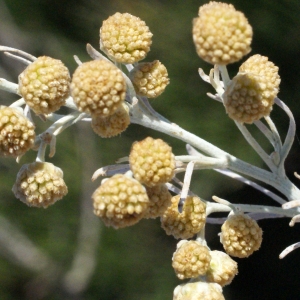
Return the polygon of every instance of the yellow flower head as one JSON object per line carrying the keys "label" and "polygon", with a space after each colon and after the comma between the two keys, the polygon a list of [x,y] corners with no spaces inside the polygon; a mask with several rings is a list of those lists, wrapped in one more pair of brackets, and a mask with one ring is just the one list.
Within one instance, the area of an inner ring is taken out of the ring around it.
{"label": "yellow flower head", "polygon": [[242,12],[236,11],[233,5],[219,2],[212,1],[200,7],[199,12],[199,17],[193,20],[193,38],[197,53],[202,59],[212,64],[226,65],[240,60],[245,55],[251,51],[250,45],[252,40],[252,28],[249,24],[247,19]]}

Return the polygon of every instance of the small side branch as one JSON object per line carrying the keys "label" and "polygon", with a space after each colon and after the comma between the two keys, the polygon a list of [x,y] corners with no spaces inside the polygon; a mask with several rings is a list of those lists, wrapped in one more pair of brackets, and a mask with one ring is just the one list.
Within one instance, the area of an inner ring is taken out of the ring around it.
{"label": "small side branch", "polygon": [[6,80],[7,79],[0,78],[0,89],[11,93],[16,94],[18,95],[19,91],[18,84],[16,84]]}
{"label": "small side branch", "polygon": [[218,168],[222,169],[227,168],[228,164],[227,160],[222,158],[214,158],[203,156],[198,156],[186,155],[184,156],[177,156],[175,157],[176,161],[186,162],[190,162],[193,161],[195,165],[195,169],[211,169]]}
{"label": "small side branch", "polygon": [[300,247],[300,242],[298,242],[289,246],[283,251],[280,253],[279,258],[282,259],[291,252],[296,249]]}
{"label": "small side branch", "polygon": [[195,162],[194,161],[190,161],[187,166],[185,174],[184,181],[182,189],[180,196],[180,199],[178,205],[178,210],[180,213],[182,212],[184,203],[189,191],[190,184],[193,171]]}
{"label": "small side branch", "polygon": [[284,162],[293,144],[296,131],[296,126],[294,117],[292,113],[286,104],[278,98],[275,98],[275,104],[276,104],[281,108],[282,108],[289,118],[289,126],[287,134],[285,140],[283,144],[281,153],[280,154],[280,159],[281,159],[279,167],[284,170]]}
{"label": "small side branch", "polygon": [[265,136],[269,141],[275,150],[276,151],[279,153],[280,152],[282,147],[282,143],[280,137],[278,139],[278,135],[275,136],[274,134],[262,121],[258,120],[259,121],[255,121],[254,124]]}
{"label": "small side branch", "polygon": [[[256,189],[265,194],[280,204],[282,204],[286,203],[286,200],[285,200],[269,190],[250,180],[230,170],[226,169],[221,169],[215,168],[214,171],[218,172],[224,175],[232,178],[250,186]],[[200,156],[204,156],[191,146],[187,144],[186,146],[188,154],[195,156],[195,155]]]}
{"label": "small side branch", "polygon": [[4,46],[0,46],[0,51],[11,52],[13,52],[19,54],[19,55],[29,59],[32,62],[36,60],[37,58],[34,56],[24,51],[17,49],[9,47]]}
{"label": "small side branch", "polygon": [[257,153],[267,165],[270,169],[272,172],[277,173],[277,168],[272,160],[269,156],[262,148],[258,143],[253,137],[246,127],[242,124],[236,121],[235,122],[235,123],[238,128],[241,132],[246,140],[250,145]]}

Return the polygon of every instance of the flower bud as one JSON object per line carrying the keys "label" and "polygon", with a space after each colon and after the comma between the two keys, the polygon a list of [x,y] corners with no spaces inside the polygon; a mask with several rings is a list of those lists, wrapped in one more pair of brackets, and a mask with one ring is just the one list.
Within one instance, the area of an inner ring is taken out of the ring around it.
{"label": "flower bud", "polygon": [[130,73],[129,76],[133,83],[136,93],[141,96],[145,96],[149,98],[155,98],[162,94],[169,83],[169,80],[167,70],[165,66],[157,60],[153,62],[147,62],[138,64]]}
{"label": "flower bud", "polygon": [[16,197],[29,206],[38,207],[42,207],[46,208],[50,205],[61,199],[67,194],[68,190],[66,185],[63,179],[63,171],[59,168],[55,166],[51,163],[43,162],[36,162],[32,163],[23,165],[17,175],[17,179],[12,189]]}
{"label": "flower bud", "polygon": [[238,271],[237,267],[237,263],[229,257],[226,253],[219,251],[215,250],[210,252],[211,257],[210,266],[206,274],[206,280],[209,282],[213,282],[217,283],[223,287],[224,286],[230,284],[237,273]]}
{"label": "flower bud", "polygon": [[150,49],[152,41],[152,34],[143,20],[128,13],[117,13],[102,22],[104,23],[100,29],[100,46],[112,60],[121,63],[132,64],[145,58]]}
{"label": "flower bud", "polygon": [[183,240],[178,243],[176,252],[173,255],[173,259],[172,266],[176,274],[179,279],[195,278],[201,275],[205,275],[205,274],[209,268],[210,264],[211,257],[209,251],[207,247],[202,245],[196,241],[191,241]]}
{"label": "flower bud", "polygon": [[35,128],[32,122],[21,113],[18,109],[4,106],[0,106],[0,155],[8,157],[17,157],[24,154],[33,146],[35,139]]}
{"label": "flower bud", "polygon": [[206,207],[205,203],[201,201],[199,197],[193,196],[188,196],[184,202],[183,209],[181,213],[178,210],[178,204],[180,199],[180,195],[176,195],[171,199],[172,203],[165,211],[161,218],[161,224],[162,228],[166,231],[167,235],[173,235],[177,239],[186,239],[191,238],[203,228],[205,224],[206,218]]}
{"label": "flower bud", "polygon": [[257,223],[257,222],[246,215],[230,215],[224,223],[221,228],[221,232],[220,239],[227,254],[236,257],[242,258],[247,257],[255,251],[259,249],[262,241],[262,230]]}
{"label": "flower bud", "polygon": [[48,114],[57,110],[63,105],[64,105],[66,100],[69,96],[70,88],[70,75],[66,66],[59,60],[46,56],[38,57],[38,58],[27,67],[19,77],[19,90],[27,105],[37,114]]}
{"label": "flower bud", "polygon": [[175,288],[173,295],[173,300],[225,300],[225,299],[222,292],[222,287],[219,285],[215,283],[210,283],[198,281],[194,282],[190,282],[179,285]]}
{"label": "flower bud", "polygon": [[265,116],[269,116],[273,106],[275,97],[277,96],[279,90],[280,78],[278,74],[278,67],[277,67],[265,57],[258,55],[254,55],[241,65],[239,72],[231,81],[227,87],[223,96],[225,109],[229,116],[231,118],[241,123],[248,123],[250,124],[259,119]]}
{"label": "flower bud", "polygon": [[251,51],[250,45],[252,40],[252,29],[243,13],[235,10],[234,5],[212,1],[200,7],[199,12],[199,17],[193,20],[193,38],[197,53],[203,60],[212,64],[226,65],[240,60],[245,55]]}
{"label": "flower bud", "polygon": [[149,205],[149,200],[145,189],[137,180],[128,177],[122,174],[117,174],[106,180],[95,190],[92,196],[94,203],[94,213],[102,219],[106,226],[111,226],[116,229],[121,228],[135,224],[142,219]]}
{"label": "flower bud", "polygon": [[104,138],[108,138],[116,136],[126,130],[130,123],[129,111],[128,106],[124,103],[122,103],[112,115],[105,117],[98,116],[94,115],[92,115],[92,119],[91,126],[95,133],[99,135],[100,137]]}
{"label": "flower bud", "polygon": [[77,68],[73,74],[71,86],[71,93],[75,103],[80,111],[88,113],[95,116],[107,117],[115,113],[124,100],[126,95],[126,83],[121,71],[112,63],[103,59],[104,60],[95,60],[84,63]]}
{"label": "flower bud", "polygon": [[162,185],[158,185],[151,187],[147,187],[146,185],[146,191],[149,198],[149,206],[145,215],[144,218],[156,218],[161,216],[167,208],[167,207],[171,205],[171,200],[172,196],[169,191],[166,185],[164,184],[160,184]]}
{"label": "flower bud", "polygon": [[148,137],[141,141],[133,143],[130,154],[129,159],[131,169],[135,178],[142,183],[150,187],[161,184],[166,183],[172,179],[174,175],[175,165],[175,160],[174,155],[170,146],[161,139],[155,139]]}

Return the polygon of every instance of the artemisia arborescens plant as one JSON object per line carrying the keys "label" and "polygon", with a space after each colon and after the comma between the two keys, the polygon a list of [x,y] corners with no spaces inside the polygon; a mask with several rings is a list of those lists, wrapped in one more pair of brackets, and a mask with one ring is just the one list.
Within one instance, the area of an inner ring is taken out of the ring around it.
{"label": "artemisia arborescens plant", "polygon": [[[175,155],[169,145],[161,139],[146,138],[140,141],[134,141],[127,158],[119,158],[119,163],[95,170],[92,180],[96,180],[101,175],[106,177],[92,195],[95,216],[101,218],[104,224],[118,229],[137,224],[142,218],[160,218],[162,228],[179,241],[171,263],[178,278],[191,280],[174,288],[173,300],[210,299],[224,299],[222,288],[231,283],[238,271],[237,263],[230,257],[246,258],[261,247],[262,231],[256,219],[266,219],[275,215],[291,218],[291,226],[299,220],[300,191],[290,182],[285,173],[284,162],[291,148],[295,133],[295,121],[289,108],[277,97],[280,81],[277,66],[266,57],[258,54],[252,55],[241,64],[238,73],[231,79],[228,74],[227,65],[241,61],[251,50],[252,28],[244,14],[236,10],[232,5],[218,2],[211,2],[200,7],[191,29],[196,51],[200,58],[213,66],[208,76],[199,68],[200,77],[214,88],[216,94],[207,94],[210,98],[223,104],[224,114],[231,118],[249,144],[259,155],[267,167],[259,168],[237,158],[205,140],[169,121],[153,109],[148,99],[155,98],[163,93],[169,82],[167,69],[159,60],[144,62],[152,44],[152,34],[143,20],[128,13],[117,13],[105,20],[100,30],[100,53],[88,43],[87,51],[92,60],[83,63],[75,56],[78,67],[71,77],[65,65],[59,60],[45,56],[37,58],[22,51],[4,46],[0,47],[7,55],[24,63],[27,67],[20,75],[17,84],[0,78],[0,88],[22,97],[7,107],[0,105],[0,156],[15,157],[19,163],[22,155],[29,150],[37,151],[36,161],[21,166],[12,190],[17,198],[29,206],[46,208],[65,196],[68,190],[63,179],[63,172],[60,168],[45,160],[45,149],[49,144],[51,157],[55,154],[57,137],[63,130],[81,121],[90,122],[92,128],[102,139],[117,136],[133,123],[167,134],[186,143],[187,154]],[[236,204],[212,195],[212,200],[206,200],[189,189],[194,170],[198,169],[211,169],[248,184],[266,194],[283,207],[258,205]],[[211,249],[205,240],[205,224],[212,221],[222,223],[220,239],[224,247],[224,252]],[[270,116],[275,105],[289,117],[289,128],[283,141]],[[245,123],[256,127],[268,140],[274,149],[268,154],[245,127]],[[33,124],[32,113],[51,122],[51,126],[43,132]],[[275,188],[284,198],[252,182],[251,178]],[[226,213],[226,221],[208,216],[216,212]],[[289,247],[280,254],[281,258],[297,247],[298,243]],[[176,177],[181,171],[185,173],[183,183]],[[64,105],[66,115],[58,114],[57,110]]]}

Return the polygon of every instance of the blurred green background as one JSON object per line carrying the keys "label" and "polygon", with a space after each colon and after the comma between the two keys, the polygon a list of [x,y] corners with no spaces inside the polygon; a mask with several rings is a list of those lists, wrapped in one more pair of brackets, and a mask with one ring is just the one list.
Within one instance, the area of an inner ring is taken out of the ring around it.
{"label": "blurred green background", "polygon": [[[162,138],[172,146],[176,155],[185,154],[185,144],[159,133],[134,125],[119,137],[104,140],[95,135],[88,124],[79,124],[58,135],[57,153],[50,161],[64,170],[64,177],[70,191],[65,198],[46,210],[29,208],[14,197],[11,188],[21,165],[34,161],[36,153],[30,152],[23,157],[19,165],[12,159],[0,159],[0,300],[18,299],[155,300],[172,299],[173,288],[180,283],[171,267],[171,260],[177,241],[172,237],[166,236],[158,220],[144,220],[132,227],[119,230],[107,229],[92,213],[91,194],[100,183],[100,178],[92,183],[90,179],[95,170],[102,166],[113,164],[116,159],[128,155],[131,143],[149,135]],[[192,19],[197,16],[198,7],[208,1],[182,1],[84,0],[0,0],[0,44],[20,49],[37,56],[46,55],[63,60],[72,73],[77,66],[72,55],[76,55],[83,61],[90,60],[84,49],[87,42],[98,48],[99,40],[99,29],[103,21],[116,12],[128,12],[144,20],[154,35],[151,50],[145,61],[158,59],[166,65],[171,82],[165,93],[153,102],[154,109],[174,122],[236,156],[260,166],[260,160],[243,139],[231,120],[226,116],[223,106],[205,96],[207,92],[213,92],[212,88],[201,80],[197,71],[200,66],[207,74],[211,67],[197,57],[191,37]],[[244,12],[253,28],[254,36],[251,53],[265,55],[279,67],[282,81],[279,97],[284,100],[294,113],[296,121],[300,118],[299,98],[300,62],[300,4],[299,0],[262,1],[236,1],[230,1],[239,10]],[[279,253],[287,246],[300,240],[299,226],[288,228],[289,219],[259,221],[264,231],[264,240],[260,250],[247,259],[238,261],[239,273],[230,286],[224,288],[225,299],[299,299],[300,252],[295,251],[283,260],[278,259]],[[195,171],[191,189],[207,200],[214,194],[233,202],[274,204],[273,202],[251,189],[211,171]],[[17,83],[17,77],[25,67],[0,53],[0,76]],[[300,172],[299,141],[297,139],[286,164],[287,173],[292,179],[294,170]],[[206,234],[209,246],[213,249],[222,250],[218,235],[220,225],[208,225]],[[284,137],[287,127],[288,118],[276,107],[271,115]],[[0,104],[8,104],[18,98],[0,90]],[[237,71],[239,63],[228,66],[232,77]],[[266,141],[253,131],[258,140],[268,149]],[[49,123],[43,124],[37,119],[37,127],[46,129]]]}

